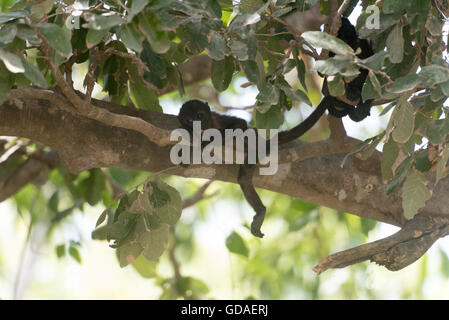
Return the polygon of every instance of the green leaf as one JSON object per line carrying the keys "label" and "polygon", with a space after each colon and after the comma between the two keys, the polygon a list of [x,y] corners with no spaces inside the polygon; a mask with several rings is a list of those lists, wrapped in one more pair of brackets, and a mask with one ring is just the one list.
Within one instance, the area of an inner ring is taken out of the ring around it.
{"label": "green leaf", "polygon": [[[121,240],[125,238],[132,230],[133,226],[130,224],[124,224],[118,221],[117,221],[110,226],[109,231],[107,235],[109,239],[116,240]],[[120,215],[120,218],[124,219],[122,217],[129,216],[129,212],[125,212]]]}
{"label": "green leaf", "polygon": [[102,227],[95,229],[92,233],[92,239],[95,240],[106,240],[108,239],[109,227],[107,226],[102,226]]}
{"label": "green leaf", "polygon": [[122,268],[132,263],[138,258],[141,253],[143,249],[141,245],[137,243],[130,242],[122,245],[117,248],[117,253],[120,265]]}
{"label": "green leaf", "polygon": [[161,224],[161,227],[158,229],[139,233],[138,243],[144,248],[143,253],[145,258],[151,261],[157,261],[162,254],[166,249],[168,245],[168,240],[169,228],[167,224]]}
{"label": "green leaf", "polygon": [[0,29],[0,43],[6,44],[12,42],[15,37],[17,32],[17,28],[16,24],[14,24],[10,23],[12,24],[7,24],[2,26],[2,29]]}
{"label": "green leaf", "polygon": [[105,182],[104,177],[99,169],[91,169],[89,172],[90,174],[88,178],[83,181],[82,186],[84,189],[83,194],[87,202],[92,206],[97,204],[102,198],[101,193],[105,187]]}
{"label": "green leaf", "polygon": [[226,48],[226,41],[224,37],[220,33],[213,31],[212,31],[209,37],[209,45],[207,49],[207,52],[210,57],[214,60],[223,60],[227,51]]}
{"label": "green leaf", "polygon": [[25,70],[25,68],[22,61],[20,57],[14,54],[9,52],[2,49],[0,49],[0,58],[3,62],[8,70],[13,73],[23,73]]}
{"label": "green leaf", "polygon": [[420,150],[415,153],[415,168],[420,171],[422,172],[426,172],[429,171],[432,166],[432,164],[429,159],[428,149],[422,149],[424,150]]}
{"label": "green leaf", "polygon": [[444,22],[444,20],[439,18],[437,15],[431,14],[428,17],[426,24],[426,29],[431,35],[436,37],[442,35],[442,29]]}
{"label": "green leaf", "polygon": [[285,95],[293,101],[300,101],[312,106],[312,104],[309,99],[307,95],[302,91],[298,89],[299,90],[294,90],[288,83],[288,82],[281,78],[278,78],[278,86],[285,94]]}
{"label": "green leaf", "polygon": [[241,65],[245,74],[249,81],[257,85],[259,84],[260,80],[260,73],[259,68],[256,62],[251,60],[247,60],[249,61],[240,61],[240,65]]}
{"label": "green leaf", "polygon": [[293,49],[294,60],[295,60],[298,78],[304,90],[307,92],[306,77],[306,68],[303,60],[298,58],[300,57],[298,48],[295,46]]}
{"label": "green leaf", "polygon": [[244,61],[249,60],[248,46],[245,42],[233,39],[230,40],[229,46],[233,55],[236,58],[240,61]]}
{"label": "green leaf", "polygon": [[405,160],[403,160],[400,164],[395,170],[394,174],[394,178],[388,183],[386,190],[386,194],[389,195],[398,187],[410,172],[414,172],[411,169],[413,162],[413,158],[412,156],[408,156]]}
{"label": "green leaf", "polygon": [[151,186],[150,196],[149,199],[154,208],[158,209],[159,208],[165,206],[170,200],[170,196],[166,191],[159,189],[158,185],[156,181],[152,181],[149,183]]}
{"label": "green leaf", "polygon": [[377,223],[377,221],[375,220],[365,218],[361,218],[361,225],[362,231],[367,237],[368,235],[368,233],[376,227]]}
{"label": "green leaf", "polygon": [[174,188],[167,184],[162,180],[158,176],[155,182],[152,183],[152,192],[150,198],[152,204],[156,210],[157,215],[161,221],[170,225],[174,225],[179,219],[181,215],[182,211],[182,202],[181,197],[178,191]]}
{"label": "green leaf", "polygon": [[337,75],[338,76],[332,76],[328,77],[328,78],[327,85],[328,83],[329,94],[335,97],[342,96],[345,92],[345,84],[341,76]]}
{"label": "green leaf", "polygon": [[198,53],[202,51],[207,47],[208,43],[207,35],[210,30],[205,24],[201,23],[192,23],[188,24],[186,29],[184,35],[187,42],[187,46],[192,53]]}
{"label": "green leaf", "polygon": [[373,153],[376,149],[377,146],[380,142],[384,135],[383,133],[381,134],[380,134],[373,139],[370,140],[372,140],[368,145],[363,151],[361,155],[362,160],[365,160],[369,158]]}
{"label": "green leaf", "polygon": [[393,103],[388,104],[382,111],[379,115],[380,116],[382,116],[388,113],[392,108],[396,106],[396,102],[391,102]]}
{"label": "green leaf", "polygon": [[424,86],[428,87],[433,86],[437,84],[445,82],[449,80],[449,69],[438,65],[431,65],[423,67],[418,75],[421,82]]}
{"label": "green leaf", "polygon": [[163,54],[167,52],[170,48],[170,41],[168,37],[167,32],[158,30],[150,18],[151,17],[146,15],[142,13],[138,15],[139,21],[139,28],[145,36],[151,45],[151,47],[155,52],[159,54]]}
{"label": "green leaf", "polygon": [[316,48],[322,48],[334,52],[335,54],[346,55],[355,55],[354,50],[347,44],[342,40],[338,38],[323,32],[317,31],[307,31],[302,34],[302,37],[311,45]]}
{"label": "green leaf", "polygon": [[55,247],[56,254],[58,258],[62,258],[66,253],[66,249],[65,244],[62,244]]}
{"label": "green leaf", "polygon": [[69,255],[74,259],[80,264],[82,263],[82,259],[80,254],[77,248],[73,246],[70,246],[68,250]]}
{"label": "green leaf", "polygon": [[363,85],[362,90],[362,101],[365,101],[369,99],[374,99],[379,98],[380,95],[379,94],[376,90],[371,80],[371,77],[368,77]]}
{"label": "green leaf", "polygon": [[50,198],[48,202],[48,206],[50,210],[51,210],[55,213],[59,212],[58,211],[59,197],[59,190],[56,190]]}
{"label": "green leaf", "polygon": [[[164,59],[163,60],[162,56],[154,52],[149,42],[145,40],[143,43],[143,50],[141,55],[141,59],[148,67],[150,71],[149,72],[145,71],[144,76],[145,81],[153,84],[161,89],[166,85],[167,71]],[[134,63],[127,63],[131,66],[128,69],[134,70],[136,67]]]}
{"label": "green leaf", "polygon": [[359,35],[360,38],[365,39],[374,39],[380,36],[381,34],[382,33],[395,24],[396,24],[399,19],[399,18],[393,15],[387,15],[382,12],[376,18],[378,17],[380,23],[379,28],[373,28],[373,26],[369,24],[364,23],[362,25],[358,31]]}
{"label": "green leaf", "polygon": [[[375,73],[370,70],[368,74],[370,82],[372,85],[374,89],[378,94],[380,97],[382,94],[382,90],[381,85],[378,79],[375,74]],[[366,99],[362,100],[365,101],[366,101]]]}
{"label": "green leaf", "polygon": [[55,24],[45,23],[38,26],[40,32],[46,39],[52,48],[64,56],[69,56],[72,52],[72,47],[70,39],[62,28]]}
{"label": "green leaf", "polygon": [[445,140],[445,136],[449,133],[449,122],[447,118],[443,119],[439,119],[434,121],[429,124],[426,130],[426,135],[429,140],[432,144],[443,144]]}
{"label": "green leaf", "polygon": [[405,143],[409,140],[413,133],[414,129],[414,110],[412,105],[407,101],[403,100],[396,106],[397,110],[392,116],[394,117],[393,119],[395,127],[392,133],[392,136],[395,141],[399,143]]}
{"label": "green leaf", "polygon": [[[268,82],[259,92],[259,93],[256,98],[260,103],[268,105],[268,106],[275,105],[279,102],[279,88],[275,87],[275,86]],[[263,110],[259,108],[258,107],[258,111],[263,113],[267,111],[269,109]]]}
{"label": "green leaf", "polygon": [[392,63],[399,63],[403,60],[404,56],[404,45],[403,30],[401,25],[398,24],[397,23],[388,36],[386,41],[387,51],[389,54],[389,58]]}
{"label": "green leaf", "polygon": [[133,102],[138,108],[158,112],[162,112],[162,109],[159,103],[158,97],[154,91],[150,90],[142,84],[130,82],[131,98]]}
{"label": "green leaf", "polygon": [[98,30],[93,29],[89,29],[86,36],[86,46],[87,48],[91,48],[95,46],[97,44],[102,41],[109,32],[109,30],[108,29]]}
{"label": "green leaf", "polygon": [[379,71],[382,69],[384,61],[387,56],[387,52],[385,51],[381,51],[368,58],[362,60],[361,59],[359,64],[368,68],[372,70]]}
{"label": "green leaf", "polygon": [[52,9],[55,2],[54,0],[43,0],[39,1],[35,1],[33,6],[31,6],[31,17],[33,21],[38,21],[40,20],[49,14]]}
{"label": "green leaf", "polygon": [[395,93],[401,93],[406,92],[412,90],[421,83],[419,78],[417,74],[411,74],[404,77],[399,78],[395,80],[394,84],[386,88],[387,93],[388,92]]}
{"label": "green leaf", "polygon": [[35,45],[37,46],[39,45],[41,40],[39,38],[36,33],[34,29],[26,25],[20,24],[17,27],[17,32],[16,36],[21,39],[28,41],[31,45]]}
{"label": "green leaf", "polygon": [[412,219],[418,212],[418,210],[424,207],[427,200],[431,199],[431,194],[427,188],[425,184],[426,180],[423,174],[419,174],[411,172],[408,175],[405,181],[404,185],[402,189],[402,204],[404,212],[404,216],[408,219]]}
{"label": "green leaf", "polygon": [[241,255],[245,257],[249,257],[249,251],[244,241],[241,237],[240,235],[235,232],[233,232],[227,237],[226,242],[226,246],[230,252]]}
{"label": "green leaf", "polygon": [[131,212],[134,214],[139,214],[150,213],[152,209],[152,204],[151,204],[149,199],[148,192],[146,191],[142,193],[137,191],[137,197],[133,200],[135,201],[131,201],[131,199],[128,199],[129,203],[130,203],[128,208],[127,211]]}
{"label": "green leaf", "polygon": [[147,228],[151,230],[158,229],[160,226],[160,221],[158,217],[149,213],[144,213],[144,215],[143,215],[146,225]]}
{"label": "green leaf", "polygon": [[411,0],[384,0],[382,8],[382,11],[387,14],[396,13],[402,13],[409,4]]}
{"label": "green leaf", "polygon": [[256,106],[256,114],[255,119],[257,128],[260,129],[277,129],[283,122],[283,115],[279,106],[272,106],[269,110],[264,113],[262,113],[257,110],[258,106]]}
{"label": "green leaf", "polygon": [[92,14],[86,14],[86,19],[89,23],[85,26],[89,29],[101,30],[105,29],[109,29],[115,26],[122,24],[124,21],[124,19],[118,15],[114,14],[106,14],[102,15]]}
{"label": "green leaf", "polygon": [[352,60],[345,57],[340,56],[336,56],[328,59],[316,61],[315,65],[315,69],[319,72],[326,75],[334,75],[340,73],[341,73],[346,69],[352,65]]}
{"label": "green leaf", "polygon": [[28,16],[29,12],[25,10],[16,10],[18,11],[14,11],[5,13],[0,13],[0,23],[2,24],[10,21]]}
{"label": "green leaf", "polygon": [[34,65],[23,60],[23,64],[25,69],[24,74],[26,78],[36,85],[42,88],[47,88],[48,84],[45,78],[39,69],[35,66]]}
{"label": "green leaf", "polygon": [[105,209],[102,213],[97,220],[96,224],[96,228],[104,222],[108,214],[109,209]]}
{"label": "green leaf", "polygon": [[382,155],[381,166],[382,177],[384,181],[391,180],[394,176],[394,174],[392,169],[394,165],[399,154],[399,148],[397,144],[393,139],[389,139],[387,143],[384,144],[383,149]]}
{"label": "green leaf", "polygon": [[131,5],[130,14],[128,21],[131,21],[133,16],[134,16],[143,10],[147,4],[148,4],[149,0],[133,0]]}
{"label": "green leaf", "polygon": [[157,275],[156,269],[157,267],[157,263],[153,261],[149,261],[149,260],[145,258],[143,254],[140,254],[132,263],[133,268],[144,278],[150,279],[151,278],[155,278]]}
{"label": "green leaf", "polygon": [[232,78],[234,71],[234,60],[231,56],[227,56],[222,60],[216,61],[218,60],[212,60],[211,67],[211,79],[214,87],[217,91],[221,92],[227,89],[232,80]]}
{"label": "green leaf", "polygon": [[141,40],[139,34],[135,28],[133,24],[128,24],[121,27],[121,38],[126,47],[133,50],[137,52],[141,52],[143,49]]}

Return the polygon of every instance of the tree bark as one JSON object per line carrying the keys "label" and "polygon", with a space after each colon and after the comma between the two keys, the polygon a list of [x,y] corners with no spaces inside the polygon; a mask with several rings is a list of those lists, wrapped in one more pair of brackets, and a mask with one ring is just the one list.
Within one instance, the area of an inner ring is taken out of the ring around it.
{"label": "tree bark", "polygon": [[[81,117],[53,105],[49,100],[27,99],[10,99],[0,107],[0,135],[26,137],[42,143],[52,148],[71,172],[76,173],[93,168],[112,167],[156,172],[173,166],[170,160],[170,146],[160,147],[150,141],[143,135],[132,130],[107,126],[97,121]],[[386,186],[382,181],[378,157],[365,161],[361,161],[354,157],[349,157],[341,168],[345,154],[332,154],[310,158],[306,160],[281,163],[275,176],[261,176],[256,174],[253,179],[255,186],[284,194],[338,210],[402,227],[406,220],[403,216],[400,191],[395,191],[388,197],[385,192]],[[237,183],[237,165],[192,165],[186,168],[179,166],[167,172],[174,175],[232,182]],[[162,129],[170,130],[180,127],[175,116],[133,109],[94,99],[92,103],[111,112],[139,117]],[[449,190],[449,178],[445,178],[434,188],[432,197],[419,213],[449,215],[449,200],[446,195]],[[288,145],[288,152],[307,148],[309,144],[300,140]]]}

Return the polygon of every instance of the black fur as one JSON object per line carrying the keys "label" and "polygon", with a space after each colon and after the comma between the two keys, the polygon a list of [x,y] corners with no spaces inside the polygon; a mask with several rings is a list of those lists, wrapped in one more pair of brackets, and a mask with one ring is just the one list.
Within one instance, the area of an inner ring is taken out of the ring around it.
{"label": "black fur", "polygon": [[[365,81],[368,74],[367,70],[362,69],[357,77],[350,82],[345,84],[346,98],[352,101],[360,101],[354,108],[354,106],[341,101],[337,98],[329,95],[326,79],[324,82],[322,91],[324,96],[321,102],[308,118],[290,130],[280,132],[278,135],[278,144],[281,145],[297,139],[314,126],[314,125],[327,110],[333,116],[340,118],[348,115],[354,121],[360,121],[366,118],[370,114],[371,100],[362,102],[361,93]],[[179,113],[178,118],[183,127],[192,133],[192,121],[201,121],[201,129],[205,130],[210,128],[214,128],[224,132],[225,129],[235,129],[239,128],[243,130],[249,129],[247,123],[242,119],[234,117],[222,115],[211,111],[207,103],[197,100],[191,100],[184,103]],[[263,233],[260,231],[265,215],[266,209],[256,191],[252,182],[252,177],[256,166],[252,164],[247,164],[245,158],[245,164],[240,165],[238,177],[238,182],[246,199],[256,212],[251,225],[251,230],[252,234],[258,237],[263,237]],[[345,17],[342,17],[342,24],[337,36],[351,46],[354,50],[361,49],[361,53],[357,57],[364,59],[369,57],[374,54],[370,44],[367,40],[358,38],[355,28]],[[335,56],[331,51],[330,56]]]}

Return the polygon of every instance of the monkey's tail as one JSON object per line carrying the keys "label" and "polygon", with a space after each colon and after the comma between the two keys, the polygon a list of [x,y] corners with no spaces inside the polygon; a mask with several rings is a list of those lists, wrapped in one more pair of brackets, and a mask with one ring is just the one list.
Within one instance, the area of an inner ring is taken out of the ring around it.
{"label": "monkey's tail", "polygon": [[278,137],[278,143],[279,145],[287,143],[296,139],[300,137],[315,125],[315,123],[319,120],[326,110],[332,101],[332,97],[328,96],[325,96],[315,110],[302,122],[290,130],[279,132]]}

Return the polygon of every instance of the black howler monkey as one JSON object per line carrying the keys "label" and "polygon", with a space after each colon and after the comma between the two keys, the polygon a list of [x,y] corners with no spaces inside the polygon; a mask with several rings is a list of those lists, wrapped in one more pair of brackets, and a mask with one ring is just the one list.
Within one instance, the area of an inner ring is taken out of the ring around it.
{"label": "black howler monkey", "polygon": [[[362,88],[368,74],[367,70],[362,69],[357,77],[345,85],[346,92],[345,95],[348,100],[353,101],[359,101],[356,107],[341,101],[337,98],[329,95],[326,79],[324,82],[322,91],[325,96],[315,110],[302,122],[290,130],[279,132],[278,137],[278,144],[281,145],[297,139],[314,126],[327,109],[330,114],[336,117],[340,118],[348,115],[354,121],[361,121],[370,114],[371,100],[363,102],[361,96]],[[244,130],[248,129],[248,125],[243,119],[219,114],[211,111],[207,103],[197,100],[190,100],[183,104],[178,116],[181,125],[191,133],[193,128],[193,121],[201,121],[201,129],[204,130],[211,128],[217,129],[224,133],[224,129],[240,129]],[[264,220],[266,209],[256,191],[252,182],[253,173],[256,167],[256,165],[246,163],[239,166],[238,182],[246,199],[256,212],[251,225],[251,230],[252,234],[258,237],[264,237],[260,229]],[[357,57],[364,59],[374,54],[369,42],[364,39],[359,39],[354,27],[347,18],[342,17],[342,24],[339,30],[337,37],[343,40],[355,50],[360,47],[361,52]],[[334,55],[331,51],[330,56]]]}

